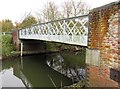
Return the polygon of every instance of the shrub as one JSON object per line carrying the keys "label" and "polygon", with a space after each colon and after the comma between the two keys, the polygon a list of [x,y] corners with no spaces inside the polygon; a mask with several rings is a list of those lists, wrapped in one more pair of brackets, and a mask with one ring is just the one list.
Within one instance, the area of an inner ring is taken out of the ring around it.
{"label": "shrub", "polygon": [[12,42],[12,36],[10,35],[3,35],[2,38],[2,55],[5,56],[11,56],[11,53],[14,49]]}

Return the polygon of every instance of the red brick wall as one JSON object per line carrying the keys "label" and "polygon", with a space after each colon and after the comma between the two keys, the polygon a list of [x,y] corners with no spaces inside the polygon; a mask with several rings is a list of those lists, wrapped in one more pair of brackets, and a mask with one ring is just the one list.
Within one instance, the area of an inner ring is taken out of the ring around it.
{"label": "red brick wall", "polygon": [[[118,13],[119,6],[119,2],[115,2],[117,3],[113,3],[97,8],[96,8],[90,11],[89,18],[89,40],[88,47],[91,48],[96,49],[100,49],[102,48],[102,44],[104,37],[108,31],[109,25],[109,20],[110,16],[116,13],[117,11]],[[116,24],[115,22],[114,24]]]}
{"label": "red brick wall", "polygon": [[17,51],[18,49],[19,51],[19,41],[18,34],[18,30],[14,30],[12,34],[13,39],[13,43],[15,46]]}
{"label": "red brick wall", "polygon": [[118,12],[115,14],[111,15],[109,21],[108,19],[109,23],[108,32],[106,34],[103,39],[101,53],[101,60],[102,60],[105,62],[103,63],[110,67],[116,69],[120,71],[120,67],[119,69],[120,65],[120,60],[119,53],[120,55],[119,42],[120,44],[119,40],[120,42],[119,38],[120,32],[118,28],[120,28],[117,26],[120,26],[119,17],[118,16]]}

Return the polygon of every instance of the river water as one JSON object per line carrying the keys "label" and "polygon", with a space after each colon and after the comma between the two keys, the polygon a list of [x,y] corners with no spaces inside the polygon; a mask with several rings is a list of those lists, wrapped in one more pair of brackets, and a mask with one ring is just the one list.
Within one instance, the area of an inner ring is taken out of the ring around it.
{"label": "river water", "polygon": [[[101,71],[99,66],[87,65],[86,62],[86,53],[85,51],[81,52],[82,51],[76,52],[67,52],[67,51],[65,52],[56,53],[42,54],[29,56],[25,56],[21,58],[17,58],[5,60],[2,63],[2,69],[0,73],[1,75],[2,73],[2,87],[24,87],[27,89],[28,87],[32,87],[32,88],[36,87],[40,87],[41,89],[45,87],[56,89],[58,89],[64,86],[68,86],[78,82],[80,81],[84,81],[84,86],[88,86],[93,85],[96,87],[97,86],[104,86],[108,87],[110,83],[111,87],[112,87],[111,83],[115,85],[114,86],[119,86],[117,85],[119,81],[116,81],[113,77],[112,79],[111,74],[106,80],[106,76],[104,77],[105,76],[101,73],[103,68],[104,67],[101,67]],[[105,81],[103,82],[101,84],[101,81]],[[107,70],[107,69],[108,68],[104,69]],[[113,70],[112,70],[112,71],[116,72]],[[108,73],[107,77],[109,75]],[[103,78],[103,80],[100,79]]]}

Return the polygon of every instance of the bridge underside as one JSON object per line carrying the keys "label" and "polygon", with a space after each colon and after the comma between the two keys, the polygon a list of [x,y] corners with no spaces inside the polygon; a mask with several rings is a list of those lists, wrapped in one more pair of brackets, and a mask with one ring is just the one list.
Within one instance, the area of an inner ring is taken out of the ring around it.
{"label": "bridge underside", "polygon": [[87,36],[83,36],[71,35],[36,35],[32,36],[23,36],[19,38],[22,39],[31,39],[36,40],[49,41],[58,42],[63,43],[76,45],[87,46],[87,41],[88,37]]}

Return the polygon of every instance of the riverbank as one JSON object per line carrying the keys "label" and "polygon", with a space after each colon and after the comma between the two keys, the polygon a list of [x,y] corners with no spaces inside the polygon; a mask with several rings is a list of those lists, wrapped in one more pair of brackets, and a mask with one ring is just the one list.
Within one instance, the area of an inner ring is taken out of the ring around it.
{"label": "riverbank", "polygon": [[[34,55],[39,54],[43,54],[47,53],[45,54],[50,53],[55,53],[62,52],[67,51],[65,52],[69,51],[73,52],[82,51],[86,51],[82,48],[77,50],[66,49],[54,50],[53,51],[54,47],[52,50],[49,50],[45,51],[47,50],[41,51],[24,51],[22,52],[22,56]],[[21,51],[12,51],[11,53],[13,58],[14,57],[16,56],[17,57],[21,56]]]}

